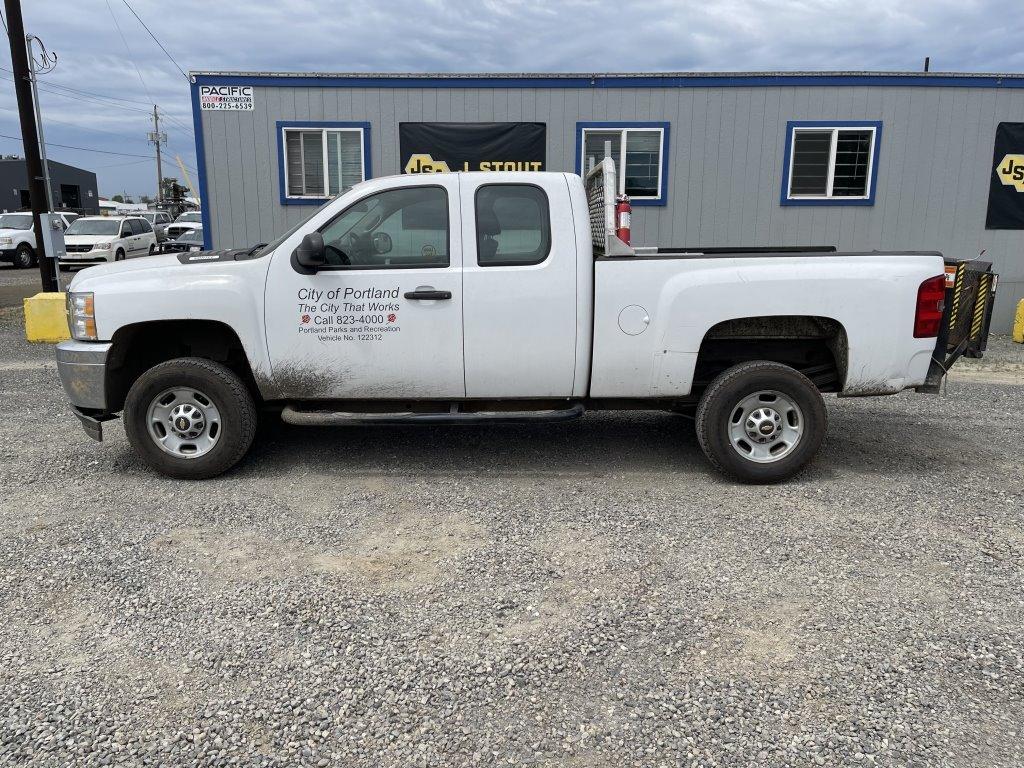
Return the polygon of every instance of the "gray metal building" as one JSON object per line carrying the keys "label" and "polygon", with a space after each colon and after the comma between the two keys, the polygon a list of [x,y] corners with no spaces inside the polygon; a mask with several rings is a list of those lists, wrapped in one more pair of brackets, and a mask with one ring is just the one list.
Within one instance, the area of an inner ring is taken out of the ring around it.
{"label": "gray metal building", "polygon": [[[191,74],[200,191],[208,247],[229,247],[268,241],[309,214],[311,208],[363,178],[400,173],[418,163],[402,150],[408,126],[428,124],[438,136],[459,132],[459,124],[542,124],[544,170],[577,171],[610,145],[634,204],[632,242],[637,245],[712,246],[762,245],[833,245],[843,250],[924,249],[973,258],[983,251],[1001,276],[993,330],[1008,332],[1016,302],[1024,293],[1024,228],[991,228],[990,193],[1018,192],[1007,199],[1024,220],[1024,185],[997,171],[1004,157],[995,140],[1000,123],[1024,123],[1024,75],[907,74],[903,73],[394,75],[204,72]],[[499,151],[496,166],[510,168]]]}
{"label": "gray metal building", "polygon": [[[58,210],[69,210],[84,214],[99,214],[99,200],[96,173],[56,161],[48,160],[53,202]],[[0,211],[9,212],[30,208],[27,170],[25,160],[19,157],[10,156],[0,158]]]}

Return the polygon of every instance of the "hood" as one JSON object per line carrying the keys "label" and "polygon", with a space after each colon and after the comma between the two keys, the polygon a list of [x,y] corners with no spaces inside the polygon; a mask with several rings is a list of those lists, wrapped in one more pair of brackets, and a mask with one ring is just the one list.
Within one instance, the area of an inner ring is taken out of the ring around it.
{"label": "hood", "polygon": [[0,228],[0,237],[5,236],[14,236],[31,230],[26,230],[6,228]]}
{"label": "hood", "polygon": [[65,244],[72,244],[76,245],[93,244],[100,242],[108,242],[119,238],[117,234],[99,235],[64,235]]}
{"label": "hood", "polygon": [[182,268],[199,265],[252,260],[248,255],[248,249],[223,249],[225,250],[198,252],[179,252],[155,255],[91,266],[79,272],[72,281],[69,290],[78,290],[83,283],[110,278],[115,279],[120,276],[157,269]]}

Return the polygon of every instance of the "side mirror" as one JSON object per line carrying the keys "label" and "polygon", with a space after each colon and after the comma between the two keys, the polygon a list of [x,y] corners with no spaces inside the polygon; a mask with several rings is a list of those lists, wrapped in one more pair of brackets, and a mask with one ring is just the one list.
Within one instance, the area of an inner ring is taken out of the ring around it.
{"label": "side mirror", "polygon": [[314,231],[305,235],[299,245],[293,252],[292,256],[293,262],[308,274],[316,272],[318,268],[326,264],[326,253],[322,233]]}
{"label": "side mirror", "polygon": [[372,237],[372,243],[375,253],[379,255],[383,255],[391,252],[393,245],[391,236],[385,232],[375,232]]}

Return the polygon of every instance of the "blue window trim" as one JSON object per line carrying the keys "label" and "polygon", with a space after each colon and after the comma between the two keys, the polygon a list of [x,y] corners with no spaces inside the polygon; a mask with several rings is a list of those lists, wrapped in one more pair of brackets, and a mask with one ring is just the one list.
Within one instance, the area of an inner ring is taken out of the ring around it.
{"label": "blue window trim", "polygon": [[666,206],[668,199],[669,166],[668,162],[670,146],[670,123],[653,121],[639,122],[605,121],[576,122],[575,173],[582,176],[582,160],[584,148],[583,135],[585,129],[654,129],[663,129],[663,135],[661,165],[661,193],[659,197],[648,199],[630,199],[632,207],[655,206]]}
{"label": "blue window trim", "polygon": [[498,77],[471,74],[458,76],[442,75],[377,76],[331,75],[318,76],[302,75],[268,75],[196,73],[191,76],[195,81],[194,85],[253,85],[263,87],[323,87],[416,89],[431,88],[545,88],[567,89],[577,88],[668,88],[827,86],[850,87],[865,86],[924,87],[1024,88],[1024,77],[995,75],[952,75],[873,73],[842,74],[830,73],[754,74],[727,75],[717,74],[694,74],[661,76],[640,74],[627,76],[587,75],[520,77]]}
{"label": "blue window trim", "polygon": [[363,153],[363,180],[371,178],[371,171],[370,138],[371,126],[369,122],[306,121],[285,121],[276,121],[276,135],[278,154],[279,192],[281,205],[321,205],[331,198],[327,196],[321,197],[286,197],[285,158],[285,151],[283,137],[283,129],[300,128],[313,128],[322,129],[339,128],[362,129]]}
{"label": "blue window trim", "polygon": [[[845,120],[832,120],[818,121],[799,120],[787,122],[786,130],[780,205],[785,206],[874,206],[878,175],[878,163],[883,125],[881,121]],[[871,178],[867,197],[854,199],[839,197],[823,199],[789,198],[790,166],[794,128],[862,128],[864,127],[875,128],[872,151],[870,172]]]}
{"label": "blue window trim", "polygon": [[204,242],[203,246],[204,250],[208,250],[212,247],[211,240],[209,205],[209,198],[207,192],[207,181],[204,140],[199,99],[199,78],[192,78],[190,85],[193,116],[193,127],[196,145],[196,154],[198,177],[198,189],[200,200]]}

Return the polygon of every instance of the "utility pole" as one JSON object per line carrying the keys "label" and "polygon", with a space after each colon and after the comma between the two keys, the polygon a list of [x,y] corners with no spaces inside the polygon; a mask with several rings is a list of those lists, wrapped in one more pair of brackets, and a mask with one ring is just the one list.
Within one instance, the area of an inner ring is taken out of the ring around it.
{"label": "utility pole", "polygon": [[44,241],[41,216],[46,212],[47,191],[44,182],[44,176],[40,152],[40,144],[32,96],[27,43],[20,4],[20,0],[4,0],[6,14],[13,72],[26,165],[41,281],[44,293],[58,291],[57,283],[42,252]]}
{"label": "utility pole", "polygon": [[167,133],[160,133],[159,124],[158,106],[154,104],[153,111],[153,120],[154,130],[148,134],[149,141],[155,145],[156,151],[157,187],[156,196],[156,200],[158,204],[162,201],[162,174],[161,143],[167,143]]}

